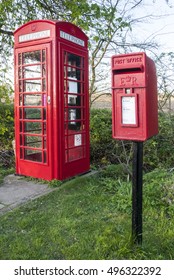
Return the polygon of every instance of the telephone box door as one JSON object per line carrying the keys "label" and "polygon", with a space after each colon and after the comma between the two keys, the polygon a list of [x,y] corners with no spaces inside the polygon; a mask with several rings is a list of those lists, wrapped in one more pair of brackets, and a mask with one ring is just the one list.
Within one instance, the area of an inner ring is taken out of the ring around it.
{"label": "telephone box door", "polygon": [[51,133],[50,105],[51,95],[51,73],[47,71],[51,68],[51,57],[50,53],[51,49],[49,43],[39,45],[15,49],[15,63],[16,69],[15,73],[16,85],[15,91],[16,91],[15,97],[16,131],[16,173],[24,175],[47,179],[51,179],[51,153],[50,149],[49,136]]}
{"label": "telephone box door", "polygon": [[75,175],[78,169],[78,172],[83,174],[84,170],[89,170],[89,117],[88,119],[89,112],[88,103],[89,105],[88,94],[88,74],[85,69],[88,69],[88,61],[86,52],[80,51],[75,48],[69,48],[67,45],[61,44],[61,65],[63,65],[63,70],[62,72],[63,76],[61,79],[63,84],[62,85],[64,94],[63,103],[64,110],[63,114],[64,118],[63,132],[64,138],[64,149],[62,149],[63,155],[62,153],[63,171],[63,177],[69,177]]}

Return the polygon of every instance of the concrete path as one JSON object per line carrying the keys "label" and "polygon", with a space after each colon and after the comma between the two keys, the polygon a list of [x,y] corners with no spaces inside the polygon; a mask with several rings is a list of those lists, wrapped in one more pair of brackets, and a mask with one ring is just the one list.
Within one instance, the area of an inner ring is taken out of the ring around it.
{"label": "concrete path", "polygon": [[0,215],[2,215],[6,212],[11,210],[18,206],[36,198],[43,195],[53,191],[55,189],[49,188],[47,184],[42,184],[31,181],[26,181],[23,177],[12,175],[5,176],[4,183],[0,185]]}

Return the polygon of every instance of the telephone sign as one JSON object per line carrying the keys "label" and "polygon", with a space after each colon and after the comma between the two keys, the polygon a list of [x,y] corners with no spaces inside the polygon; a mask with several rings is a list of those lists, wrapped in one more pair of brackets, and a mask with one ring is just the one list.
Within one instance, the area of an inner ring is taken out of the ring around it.
{"label": "telephone sign", "polygon": [[113,123],[112,130],[113,138],[118,139],[140,141],[144,141],[158,133],[158,114],[157,91],[157,82],[155,64],[145,53],[139,52],[141,53],[136,53],[120,55],[116,55],[112,57],[112,119]]}
{"label": "telephone sign", "polygon": [[35,20],[27,23],[20,27],[14,32],[15,44],[15,129],[16,151],[16,173],[20,175],[25,175],[48,180],[55,179],[62,180],[89,171],[89,114],[88,81],[88,39],[81,29],[71,23],[48,20]]}

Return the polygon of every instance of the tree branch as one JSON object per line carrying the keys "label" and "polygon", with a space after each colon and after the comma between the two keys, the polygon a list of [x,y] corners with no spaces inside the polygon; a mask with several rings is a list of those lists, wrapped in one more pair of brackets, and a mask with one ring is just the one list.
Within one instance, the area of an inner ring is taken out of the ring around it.
{"label": "tree branch", "polygon": [[96,100],[102,96],[111,96],[111,93],[102,93],[96,96],[96,97],[92,99],[91,104],[96,101]]}
{"label": "tree branch", "polygon": [[12,31],[0,29],[0,34],[4,34],[8,35],[13,36],[13,32]]}

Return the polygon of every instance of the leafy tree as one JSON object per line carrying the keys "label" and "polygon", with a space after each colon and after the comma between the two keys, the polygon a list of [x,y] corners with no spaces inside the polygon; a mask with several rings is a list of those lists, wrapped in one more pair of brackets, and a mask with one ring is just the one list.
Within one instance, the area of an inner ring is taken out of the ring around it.
{"label": "leafy tree", "polygon": [[0,103],[3,104],[3,103],[7,104],[11,104],[10,96],[12,93],[12,89],[9,84],[3,84],[1,85],[0,86]]}
{"label": "leafy tree", "polygon": [[174,81],[173,77],[174,71],[174,53],[172,52],[168,52],[170,53],[161,53],[156,59],[156,64],[158,75],[158,79],[159,99],[159,107],[160,111],[164,111],[168,110],[171,115],[173,109],[172,105],[172,101],[174,93]]}
{"label": "leafy tree", "polygon": [[49,18],[59,20],[64,20],[69,21],[79,26],[86,31],[89,30],[92,25],[94,26],[94,19],[99,19],[101,15],[101,7],[96,3],[92,3],[91,1],[83,0],[34,0],[3,0],[0,4],[0,49],[1,53],[6,55],[10,53],[13,42],[13,31],[21,25],[30,20],[35,19],[44,19]]}
{"label": "leafy tree", "polygon": [[[13,40],[13,31],[18,27],[28,21],[34,19],[42,19],[49,18],[59,20],[64,20],[69,21],[81,27],[86,32],[89,37],[90,61],[90,98],[92,102],[92,97],[95,93],[99,93],[97,97],[102,93],[111,92],[107,90],[108,84],[106,81],[108,77],[108,67],[105,57],[109,50],[109,57],[113,53],[123,51],[128,47],[127,40],[127,32],[133,28],[134,23],[141,22],[145,18],[135,18],[133,11],[136,11],[137,7],[144,4],[142,0],[97,0],[99,1],[93,0],[1,0],[0,5],[0,51],[1,55],[0,60],[0,69],[6,63],[7,65],[9,56],[12,52]],[[138,47],[139,49],[148,45],[150,43],[142,44],[136,42],[133,45]]]}
{"label": "leafy tree", "polygon": [[9,95],[12,91],[11,87],[7,84],[2,84],[4,85],[0,85],[0,128],[0,150],[5,148],[6,146],[11,147],[11,142],[14,137],[14,127],[13,106],[11,103],[11,101]]}
{"label": "leafy tree", "polygon": [[[0,51],[2,55],[0,62],[4,64],[4,61],[12,51],[13,39],[13,31],[18,27],[29,20],[36,19],[52,18],[53,19],[69,21],[81,27],[88,34],[89,38],[91,74],[90,95],[92,95],[97,91],[102,81],[106,79],[103,75],[103,65],[105,64],[104,57],[109,47],[116,47],[121,45],[117,43],[118,38],[123,38],[123,31],[128,30],[131,26],[131,11],[135,9],[138,6],[142,4],[143,0],[135,0],[131,1],[125,0],[102,0],[98,1],[90,0],[13,0],[3,0],[0,4]],[[122,45],[123,47],[125,43],[123,39]]]}

